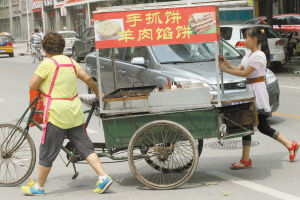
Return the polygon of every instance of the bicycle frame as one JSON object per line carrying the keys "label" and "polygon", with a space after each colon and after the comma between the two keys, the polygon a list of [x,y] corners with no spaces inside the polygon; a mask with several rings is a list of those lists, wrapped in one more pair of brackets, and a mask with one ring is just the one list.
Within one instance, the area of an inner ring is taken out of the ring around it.
{"label": "bicycle frame", "polygon": [[[23,130],[22,134],[14,146],[10,149],[5,152],[4,156],[12,153],[21,146],[25,138],[29,131],[30,125],[32,122],[41,132],[43,129],[43,127],[34,120],[32,119],[34,114],[37,113],[44,113],[41,111],[36,111],[37,105],[37,103],[40,97],[40,93],[30,104],[26,109],[25,111],[15,125],[15,127],[19,127],[22,122],[30,109],[31,108],[32,108],[29,114],[29,116],[27,120],[25,128]],[[84,113],[88,113],[88,115],[85,122],[85,126],[87,127],[89,123],[93,113],[97,106],[95,105],[97,104],[92,104],[91,109],[84,111]],[[2,148],[5,143],[9,143],[10,139],[12,139],[16,129],[13,129],[8,135],[7,139],[6,137],[2,144],[0,144],[0,150],[2,150]],[[61,148],[68,154],[71,155],[74,154],[64,147]]]}

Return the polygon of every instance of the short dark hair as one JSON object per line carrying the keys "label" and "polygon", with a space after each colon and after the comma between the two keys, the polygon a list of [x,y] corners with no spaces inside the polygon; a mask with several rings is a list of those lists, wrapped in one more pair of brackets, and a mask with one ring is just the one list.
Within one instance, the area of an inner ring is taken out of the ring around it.
{"label": "short dark hair", "polygon": [[34,30],[35,33],[38,33],[39,31],[38,27],[37,29],[36,27]]}
{"label": "short dark hair", "polygon": [[62,54],[65,47],[65,41],[62,35],[58,33],[54,32],[48,32],[44,37],[42,41],[42,46],[45,51],[50,54],[55,55]]}

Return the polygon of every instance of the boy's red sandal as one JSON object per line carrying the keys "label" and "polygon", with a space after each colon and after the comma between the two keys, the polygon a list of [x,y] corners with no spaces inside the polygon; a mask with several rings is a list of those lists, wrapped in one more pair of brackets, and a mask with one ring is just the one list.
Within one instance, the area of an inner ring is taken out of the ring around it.
{"label": "boy's red sandal", "polygon": [[290,151],[288,152],[294,151],[294,154],[289,156],[290,162],[293,162],[296,156],[296,153],[299,148],[299,144],[295,141],[292,141],[292,147],[288,149]]}
{"label": "boy's red sandal", "polygon": [[251,168],[252,166],[252,161],[250,158],[249,161],[246,161],[241,159],[240,162],[244,164],[244,166],[239,165],[238,163],[233,163],[231,167],[229,168],[233,170],[238,170],[242,169]]}

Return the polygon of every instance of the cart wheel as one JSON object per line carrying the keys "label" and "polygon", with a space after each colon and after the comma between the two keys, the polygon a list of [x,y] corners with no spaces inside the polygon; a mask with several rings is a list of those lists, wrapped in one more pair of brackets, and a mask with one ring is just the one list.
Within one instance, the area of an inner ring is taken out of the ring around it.
{"label": "cart wheel", "polygon": [[[175,173],[173,172],[179,173],[184,171],[188,169],[192,166],[193,159],[184,161],[186,164],[182,166],[178,166],[173,169],[167,168],[163,167],[165,166],[160,166],[160,163],[157,163],[152,160],[154,159],[149,158],[145,158],[145,161],[153,168],[157,170],[159,170],[165,173]],[[200,139],[196,142],[196,144],[198,148],[198,156],[199,158],[202,152],[203,146],[203,141],[204,140]],[[146,152],[147,154],[147,150],[143,149],[141,149],[141,152],[145,154]]]}
{"label": "cart wheel", "polygon": [[[0,156],[1,154],[0,161],[0,186],[15,186],[25,181],[31,174],[34,168],[36,160],[36,151],[35,146],[32,139],[29,134],[25,134],[24,138],[24,131],[21,127],[10,124],[0,124]],[[15,146],[17,146],[16,150],[10,153],[6,152]],[[17,142],[21,139],[24,141]]]}
{"label": "cart wheel", "polygon": [[137,130],[130,141],[128,149],[128,160],[130,168],[133,173],[141,182],[150,187],[156,189],[172,189],[180,186],[190,179],[197,167],[198,159],[198,153],[196,143],[193,137],[189,132],[189,131],[179,124],[171,121],[163,120],[155,121],[146,124]]}

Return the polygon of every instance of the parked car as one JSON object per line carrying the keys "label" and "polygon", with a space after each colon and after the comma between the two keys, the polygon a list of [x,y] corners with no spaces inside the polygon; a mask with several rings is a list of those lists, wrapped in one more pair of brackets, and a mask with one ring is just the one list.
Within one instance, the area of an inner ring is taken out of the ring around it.
{"label": "parked car", "polygon": [[[300,36],[300,14],[279,14],[281,15],[277,15],[273,16],[273,27],[274,29],[279,31],[281,34],[285,34],[285,35],[289,32],[293,32],[297,31]],[[250,20],[245,22],[245,24],[257,24],[266,25],[267,23],[267,19],[265,16],[261,16],[263,17],[254,18]]]}
{"label": "parked car", "polygon": [[14,39],[11,34],[11,33],[6,32],[2,32],[1,31],[0,36],[4,36],[8,37],[9,40],[13,43],[14,43]]}
{"label": "parked car", "polygon": [[[145,46],[122,48],[115,48],[115,60],[117,88],[126,88],[142,86],[148,86],[155,85],[162,88],[166,83],[169,77],[171,81],[183,83],[186,82],[201,83],[208,87],[211,93],[216,93],[217,89],[216,79],[215,46],[211,41],[206,43],[180,44],[165,45]],[[114,91],[113,75],[109,49],[99,49],[102,79],[101,81],[104,94],[110,93]],[[271,70],[267,69],[266,82],[269,94],[272,111],[276,111],[279,106],[279,89],[278,82],[274,74]],[[241,91],[245,90],[246,86],[245,78],[239,77],[224,73],[224,87],[226,93]],[[223,54],[231,62],[236,65],[240,63],[243,56],[236,49],[223,40]],[[94,80],[97,80],[96,56],[96,52],[92,52],[86,56],[86,71],[92,76]]]}
{"label": "parked car", "polygon": [[[289,34],[290,33],[294,33],[293,38],[300,39],[300,14],[279,14],[281,15],[277,15],[273,16],[273,26],[274,30],[278,32],[283,39],[284,43],[284,46],[287,47],[287,41]],[[261,17],[254,18],[244,23],[249,24],[267,24],[265,15]],[[298,41],[296,48],[295,49],[295,54],[300,54],[300,45]]]}
{"label": "parked car", "polygon": [[95,50],[95,38],[94,29],[93,27],[89,27],[82,33],[78,40],[74,42],[72,49],[72,55],[73,59],[79,62],[85,58],[87,54]]}
{"label": "parked car", "polygon": [[0,35],[0,54],[7,54],[11,57],[15,56],[14,55],[13,43],[12,42],[10,38],[9,37]]}
{"label": "parked car", "polygon": [[73,43],[78,40],[79,40],[78,37],[79,37],[77,33],[74,31],[58,31],[58,33],[62,34],[62,35],[65,40],[65,48],[63,54],[69,56],[73,55],[72,54],[72,51]]}
{"label": "parked car", "polygon": [[224,39],[238,50],[246,50],[245,41],[245,33],[247,29],[255,27],[260,27],[264,29],[266,34],[268,38],[268,44],[270,51],[270,59],[272,63],[272,64],[279,65],[284,64],[286,61],[285,57],[285,53],[283,45],[283,42],[272,29],[271,26],[265,25],[242,24],[241,24],[238,24],[234,25],[222,25],[220,28],[221,35],[223,39]]}

